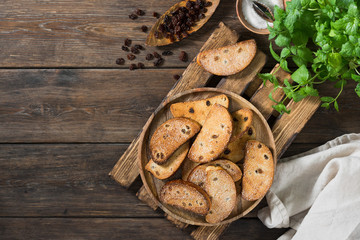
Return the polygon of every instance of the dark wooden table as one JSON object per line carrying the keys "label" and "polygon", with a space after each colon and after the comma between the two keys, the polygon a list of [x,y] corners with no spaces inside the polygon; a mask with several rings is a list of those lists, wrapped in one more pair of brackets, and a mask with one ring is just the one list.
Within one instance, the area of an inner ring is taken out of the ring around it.
{"label": "dark wooden table", "polygon": [[[173,75],[182,73],[188,63],[180,62],[177,57],[181,50],[187,51],[191,60],[220,21],[241,33],[241,39],[255,38],[260,49],[269,54],[267,36],[257,36],[244,29],[237,20],[234,6],[236,0],[223,0],[211,20],[199,31],[180,43],[156,49],[148,47],[134,62],[146,62],[146,70],[128,71],[128,63],[122,67],[115,64],[115,58],[127,56],[121,49],[125,38],[131,38],[135,44],[143,44],[147,35],[139,30],[142,25],[150,26],[156,21],[152,16],[153,11],[162,13],[177,0],[2,0],[0,4],[0,171],[0,239],[189,239],[188,228],[184,233],[166,220],[161,212],[155,212],[138,200],[134,194],[140,185],[125,190],[108,177],[108,173],[151,114],[175,82]],[[340,99],[341,112],[319,109],[284,155],[288,156],[308,150],[345,133],[360,132],[360,102],[353,90],[355,84],[349,84]],[[237,220],[224,234],[222,239],[277,239],[285,229],[268,230],[256,217]],[[154,68],[153,64],[144,60],[145,53],[172,49],[175,55],[167,57],[164,65],[160,68]],[[134,21],[127,16],[137,8],[146,9],[146,15]],[[321,87],[321,93],[334,94],[332,85]],[[270,56],[264,71],[268,71],[276,64]]]}

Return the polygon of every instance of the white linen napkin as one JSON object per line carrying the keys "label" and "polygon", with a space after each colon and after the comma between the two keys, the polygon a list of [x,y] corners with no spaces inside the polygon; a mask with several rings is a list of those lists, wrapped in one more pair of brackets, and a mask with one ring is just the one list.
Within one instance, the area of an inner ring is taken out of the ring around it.
{"label": "white linen napkin", "polygon": [[281,160],[277,167],[272,187],[266,196],[268,207],[263,208],[258,212],[258,216],[265,225],[270,228],[292,228],[278,239],[285,240],[289,239],[298,240],[331,240],[360,239],[360,134],[348,134],[337,138],[319,147],[302,154]]}

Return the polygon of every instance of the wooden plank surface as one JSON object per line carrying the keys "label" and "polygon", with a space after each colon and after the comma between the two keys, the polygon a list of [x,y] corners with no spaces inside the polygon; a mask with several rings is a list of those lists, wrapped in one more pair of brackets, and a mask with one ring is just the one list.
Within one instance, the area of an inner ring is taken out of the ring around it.
{"label": "wooden plank surface", "polygon": [[[129,1],[95,0],[91,1],[85,0],[19,0],[15,3],[8,1],[0,1],[1,16],[0,27],[0,47],[1,51],[0,60],[2,67],[88,67],[96,68],[103,67],[119,68],[115,63],[115,58],[127,56],[121,49],[125,38],[131,38],[135,44],[144,44],[147,35],[139,29],[143,24],[150,28],[157,20],[151,15],[155,11],[161,14],[178,0],[150,0],[146,1],[138,0]],[[267,36],[257,36],[249,32],[239,23],[234,7],[234,0],[222,0],[215,14],[203,28],[183,41],[167,47],[156,48],[146,47],[146,52],[161,51],[165,49],[170,49],[174,51],[174,55],[166,58],[164,67],[186,67],[189,63],[178,61],[179,51],[187,51],[190,60],[197,54],[203,44],[218,25],[219,21],[223,21],[233,29],[238,31],[243,38],[256,38],[259,48],[268,54],[267,41]],[[146,15],[132,21],[128,16],[138,8],[145,9]],[[145,54],[139,54],[136,60],[143,62],[149,67],[153,67],[153,61],[145,61]],[[274,66],[274,60],[269,59],[267,66]],[[128,61],[122,68],[127,68],[130,62]]]}
{"label": "wooden plank surface", "polygon": [[[3,240],[18,239],[82,239],[86,240],[95,239],[119,239],[123,240],[146,239],[171,239],[175,240],[180,239],[191,239],[187,232],[184,232],[177,228],[167,220],[162,218],[82,218],[0,218],[0,233]],[[276,239],[286,231],[285,229],[268,229],[257,219],[240,219],[229,228],[222,238],[223,240],[238,239],[254,239],[271,240]],[[162,228],[159,230],[159,225]]]}

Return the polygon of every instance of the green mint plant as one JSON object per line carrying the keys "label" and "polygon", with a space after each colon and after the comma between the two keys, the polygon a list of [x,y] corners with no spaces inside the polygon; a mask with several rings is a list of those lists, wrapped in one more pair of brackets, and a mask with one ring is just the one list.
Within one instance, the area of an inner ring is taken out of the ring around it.
{"label": "green mint plant", "polygon": [[[274,39],[275,44],[282,48],[280,56],[274,51],[271,42],[269,48],[274,59],[280,63],[279,68],[291,73],[288,67],[288,60],[291,58],[298,68],[291,75],[291,79],[295,82],[291,85],[289,80],[285,79],[282,85],[274,75],[278,69],[271,73],[259,74],[266,85],[267,80],[275,85],[272,92],[279,88],[283,90],[285,94],[285,98],[280,102],[276,101],[272,98],[272,93],[269,94],[269,98],[275,102],[274,109],[281,113],[290,113],[290,109],[286,108],[285,103],[287,99],[291,99],[296,102],[300,101],[307,96],[320,96],[316,86],[320,84],[327,83],[334,84],[334,87],[340,89],[336,97],[327,96],[322,96],[321,101],[323,102],[321,106],[328,109],[332,105],[339,112],[338,99],[348,81],[352,80],[358,83],[355,88],[356,93],[360,98],[360,74],[358,69],[360,65],[360,2],[356,0],[293,0],[287,3],[286,11],[276,6],[274,12],[275,20],[272,27],[268,27],[270,32],[269,40]],[[312,46],[316,50],[311,50],[308,46]]]}

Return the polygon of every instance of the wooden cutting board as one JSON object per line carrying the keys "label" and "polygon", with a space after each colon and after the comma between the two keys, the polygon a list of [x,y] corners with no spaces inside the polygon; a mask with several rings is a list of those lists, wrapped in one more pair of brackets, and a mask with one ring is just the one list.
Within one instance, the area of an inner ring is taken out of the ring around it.
{"label": "wooden cutting board", "polygon": [[[320,105],[321,100],[317,97],[308,97],[297,103],[290,101],[287,106],[291,109],[291,113],[277,117],[276,113],[272,107],[273,103],[268,97],[273,88],[272,84],[268,82],[265,87],[257,75],[262,69],[266,61],[266,55],[259,50],[249,66],[240,73],[224,78],[217,84],[217,88],[228,90],[243,96],[250,98],[250,102],[261,112],[266,119],[275,118],[270,125],[271,126],[279,159],[282,155],[315,112]],[[116,164],[109,174],[110,176],[122,186],[128,188],[135,181],[139,174],[137,163],[139,136],[131,144]],[[189,65],[179,80],[169,92],[166,97],[194,88],[206,87],[212,75],[201,68],[194,59]],[[221,22],[218,27],[204,44],[200,51],[224,46],[235,43],[239,38],[238,34],[230,29]],[[218,239],[221,234],[230,225],[228,224],[212,227],[205,226],[197,227],[190,235],[195,239]],[[146,203],[155,210],[159,207],[149,196],[144,187],[141,187],[137,194],[138,198]],[[276,74],[279,80],[290,79],[290,74],[280,69]],[[275,100],[279,101],[283,99],[284,93],[280,90],[276,90],[272,95]],[[178,226],[176,227],[183,228],[189,226],[168,216],[166,217]],[[275,66],[273,70],[277,68],[279,66]]]}

